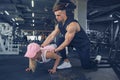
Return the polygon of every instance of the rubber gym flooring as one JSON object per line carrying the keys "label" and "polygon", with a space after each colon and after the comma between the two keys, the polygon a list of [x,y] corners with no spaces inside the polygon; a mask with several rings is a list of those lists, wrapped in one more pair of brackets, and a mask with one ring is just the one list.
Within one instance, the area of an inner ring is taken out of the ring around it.
{"label": "rubber gym flooring", "polygon": [[72,65],[73,67],[69,69],[57,70],[58,71],[54,74],[49,74],[47,70],[52,67],[54,60],[51,61],[45,64],[38,64],[37,67],[36,72],[32,73],[33,72],[26,72],[25,70],[28,66],[28,59],[23,57],[23,55],[0,55],[0,80],[119,80],[117,76],[113,70],[112,68],[100,68],[97,70],[83,70],[80,66],[80,60],[76,58],[72,57],[69,57]]}

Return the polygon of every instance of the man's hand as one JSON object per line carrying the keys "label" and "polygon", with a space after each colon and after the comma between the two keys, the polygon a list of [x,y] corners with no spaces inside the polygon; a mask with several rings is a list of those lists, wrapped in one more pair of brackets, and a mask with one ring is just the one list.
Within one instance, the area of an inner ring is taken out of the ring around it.
{"label": "man's hand", "polygon": [[40,47],[44,48],[44,46],[45,45],[41,44]]}
{"label": "man's hand", "polygon": [[53,50],[49,50],[50,53],[56,53],[54,48]]}

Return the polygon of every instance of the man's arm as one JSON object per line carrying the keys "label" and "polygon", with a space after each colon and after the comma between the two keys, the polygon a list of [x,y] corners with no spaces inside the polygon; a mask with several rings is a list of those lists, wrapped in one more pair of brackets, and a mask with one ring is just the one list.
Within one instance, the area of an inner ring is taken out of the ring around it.
{"label": "man's arm", "polygon": [[55,52],[57,52],[63,49],[68,46],[73,39],[75,35],[75,33],[76,33],[79,26],[78,23],[74,22],[73,22],[69,24],[66,30],[67,30],[67,31],[65,35],[65,39],[63,43],[57,48],[56,47]]}
{"label": "man's arm", "polygon": [[60,31],[59,30],[58,26],[57,24],[55,28],[51,33],[41,45],[41,46],[45,46],[49,44],[51,42],[52,42],[53,39],[58,35]]}

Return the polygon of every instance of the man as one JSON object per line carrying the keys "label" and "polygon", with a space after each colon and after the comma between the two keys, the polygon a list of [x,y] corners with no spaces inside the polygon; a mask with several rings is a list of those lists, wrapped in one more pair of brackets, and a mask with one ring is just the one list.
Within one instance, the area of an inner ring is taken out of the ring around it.
{"label": "man", "polygon": [[73,46],[76,50],[78,54],[79,52],[81,62],[81,66],[86,69],[93,67],[91,65],[90,56],[89,52],[90,54],[90,42],[85,32],[77,21],[73,19],[73,17],[71,18],[67,16],[67,9],[69,9],[69,4],[61,3],[59,3],[55,5],[53,9],[56,19],[58,23],[55,27],[55,28],[52,32],[46,39],[42,44],[42,46],[46,46],[47,45],[60,33],[62,34],[62,37],[57,40],[56,43],[58,47],[55,50],[55,52],[60,52],[62,57],[64,60],[63,64],[61,64],[61,65],[57,67],[57,69],[61,69],[68,68],[72,67],[72,66],[66,55],[65,47],[69,46]]}

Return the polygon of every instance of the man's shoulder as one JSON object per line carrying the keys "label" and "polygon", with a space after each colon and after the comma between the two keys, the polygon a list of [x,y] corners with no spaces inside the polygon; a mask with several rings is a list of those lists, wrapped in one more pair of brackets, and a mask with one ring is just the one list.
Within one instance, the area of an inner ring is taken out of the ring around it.
{"label": "man's shoulder", "polygon": [[74,21],[73,21],[68,25],[71,26],[78,26],[80,24],[78,22]]}

